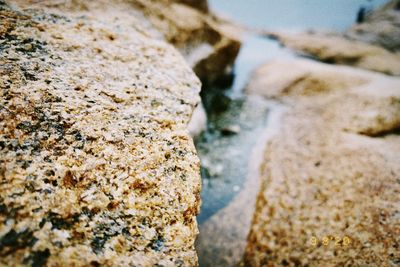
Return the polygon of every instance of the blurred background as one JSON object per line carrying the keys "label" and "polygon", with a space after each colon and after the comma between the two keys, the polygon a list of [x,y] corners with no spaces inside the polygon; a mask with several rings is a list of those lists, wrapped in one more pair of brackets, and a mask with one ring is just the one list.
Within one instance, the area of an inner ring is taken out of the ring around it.
{"label": "blurred background", "polygon": [[[223,83],[204,84],[202,94],[203,103],[207,114],[207,129],[195,139],[202,165],[202,176],[203,180],[201,213],[198,217],[200,236],[197,244],[200,266],[234,266],[238,264],[254,266],[305,266],[309,263],[316,267],[324,261],[312,261],[313,257],[326,257],[327,253],[339,253],[335,250],[328,252],[310,252],[307,241],[311,236],[310,232],[294,243],[290,236],[294,233],[301,234],[297,228],[291,233],[285,226],[273,225],[275,217],[268,213],[277,208],[275,202],[268,203],[268,197],[275,198],[274,193],[268,192],[266,181],[273,178],[267,176],[276,168],[291,169],[293,165],[304,164],[303,160],[297,160],[301,152],[292,158],[288,156],[286,161],[295,160],[289,163],[267,162],[265,150],[273,137],[279,134],[283,114],[296,110],[300,113],[300,118],[309,116],[304,106],[319,106],[321,95],[345,87],[359,87],[358,83],[349,83],[341,80],[343,76],[368,77],[369,73],[357,73],[359,68],[396,76],[399,65],[395,62],[389,66],[380,66],[391,56],[398,62],[398,37],[394,37],[399,29],[396,1],[374,0],[340,0],[330,1],[308,0],[273,0],[269,1],[257,0],[242,1],[238,0],[209,0],[208,7],[210,11],[235,24],[237,32],[241,32],[242,44],[229,76]],[[286,218],[289,228],[303,221],[288,211],[279,218]],[[287,170],[291,176],[286,183],[299,179],[296,175],[309,175],[310,169],[299,167],[302,174]],[[296,201],[296,194],[320,190],[318,184],[292,194],[287,201]],[[397,128],[400,112],[397,103],[389,120],[394,120],[392,127]],[[319,62],[351,66],[352,70],[339,67],[327,68]],[[281,195],[290,194],[290,184],[278,188]],[[324,234],[344,237],[344,232],[336,229]],[[337,264],[347,257],[343,254],[341,259],[326,261]],[[298,140],[279,139],[283,147],[282,142],[302,142]],[[304,150],[315,151],[307,144],[302,144]],[[296,243],[305,249],[291,250]],[[279,152],[291,154],[289,146]],[[380,10],[386,3],[392,11]],[[363,107],[357,112],[367,112],[371,107]],[[314,128],[309,128],[301,138],[305,138]],[[352,124],[365,123],[359,117]],[[318,98],[314,98],[314,92],[308,94],[307,90],[318,92]],[[357,99],[349,104],[358,106]],[[328,122],[321,127],[331,128]],[[314,204],[308,202],[311,212]],[[387,41],[380,42],[378,35]],[[394,12],[385,17],[384,12]],[[280,165],[268,167],[268,163]],[[323,222],[325,228],[331,223]],[[288,131],[303,131],[295,128]],[[269,195],[265,200],[261,194]],[[255,233],[248,236],[250,229]],[[329,168],[322,172],[332,172]],[[303,231],[308,231],[305,223]],[[307,95],[311,100],[304,101]],[[375,102],[375,98],[366,101]],[[306,201],[300,198],[299,203]],[[314,136],[317,140],[322,136]],[[312,215],[302,214],[307,217]]]}

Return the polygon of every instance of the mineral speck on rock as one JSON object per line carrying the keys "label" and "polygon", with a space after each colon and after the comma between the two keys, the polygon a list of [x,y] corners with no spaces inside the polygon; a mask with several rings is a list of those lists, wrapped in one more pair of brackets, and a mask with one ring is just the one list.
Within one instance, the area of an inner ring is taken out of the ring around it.
{"label": "mineral speck on rock", "polygon": [[129,2],[119,1],[99,1],[73,5],[74,1],[23,1],[9,2],[0,1],[0,258],[0,266],[30,265],[35,266],[130,266],[193,266],[198,264],[194,244],[197,233],[196,215],[199,209],[199,194],[200,190],[199,163],[187,126],[193,109],[199,101],[200,83],[178,52],[164,42],[149,37],[145,23],[140,15]]}

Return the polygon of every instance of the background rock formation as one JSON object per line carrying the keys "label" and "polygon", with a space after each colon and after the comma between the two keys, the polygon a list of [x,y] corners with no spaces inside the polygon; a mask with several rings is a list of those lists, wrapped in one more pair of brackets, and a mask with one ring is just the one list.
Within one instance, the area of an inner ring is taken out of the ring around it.
{"label": "background rock formation", "polygon": [[286,46],[304,55],[313,57],[324,62],[351,66],[384,73],[389,75],[400,76],[400,53],[391,52],[381,47],[357,41],[349,40],[338,34],[306,33],[291,34],[277,33],[271,35]]}
{"label": "background rock formation", "polygon": [[380,46],[391,51],[400,52],[400,0],[391,0],[389,3],[376,11],[368,15],[363,23],[357,24],[347,30],[345,34],[348,38]]}
{"label": "background rock formation", "polygon": [[400,79],[347,67],[331,66],[306,60],[273,61],[257,69],[247,91],[278,99],[286,103],[290,108],[283,118],[280,130],[267,146],[262,167],[263,179],[244,260],[245,266],[397,266],[400,261],[400,222],[399,218],[400,210],[400,163],[399,158],[400,138],[397,134],[400,128]]}
{"label": "background rock formation", "polygon": [[199,164],[187,127],[192,111],[199,101],[200,82],[178,52],[161,40],[154,40],[151,27],[140,12],[129,1],[84,1],[13,1],[11,6],[0,0],[0,85],[1,89],[0,120],[0,265],[24,265],[129,266],[192,266],[198,263],[193,244],[198,230],[195,217],[198,212],[200,187]]}
{"label": "background rock formation", "polygon": [[338,33],[331,33],[315,32],[292,34],[279,32],[269,33],[267,35],[278,40],[284,45],[298,52],[303,55],[310,56],[327,63],[347,65],[365,69],[384,73],[389,75],[400,76],[400,70],[400,2],[397,0],[393,0],[383,7],[369,14],[365,22],[353,26],[347,30],[344,34]]}

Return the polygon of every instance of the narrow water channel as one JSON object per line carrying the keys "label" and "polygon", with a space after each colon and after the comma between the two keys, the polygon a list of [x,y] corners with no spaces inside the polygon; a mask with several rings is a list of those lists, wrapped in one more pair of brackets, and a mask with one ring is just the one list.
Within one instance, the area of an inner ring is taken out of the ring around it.
{"label": "narrow water channel", "polygon": [[202,177],[203,181],[201,214],[197,217],[200,225],[225,206],[242,190],[248,171],[249,156],[266,127],[269,113],[278,104],[257,96],[248,96],[243,92],[248,79],[255,67],[276,57],[292,57],[293,53],[281,47],[276,41],[252,35],[247,35],[235,65],[235,71],[236,75],[232,86],[226,90],[214,88],[204,90],[202,98],[208,114],[208,129],[196,141],[196,145],[202,164]]}
{"label": "narrow water channel", "polygon": [[258,168],[261,162],[265,144],[271,133],[276,127],[277,118],[284,108],[282,104],[256,95],[246,95],[244,89],[252,71],[261,64],[278,57],[294,57],[290,51],[281,47],[276,41],[252,35],[245,36],[243,45],[235,64],[235,80],[229,89],[208,88],[202,92],[202,99],[207,111],[208,119],[208,128],[195,142],[202,166],[202,178],[203,184],[201,196],[202,200],[201,212],[198,217],[200,233],[197,243],[197,248],[200,266],[234,266],[241,257],[250,225],[257,194],[259,189]]}

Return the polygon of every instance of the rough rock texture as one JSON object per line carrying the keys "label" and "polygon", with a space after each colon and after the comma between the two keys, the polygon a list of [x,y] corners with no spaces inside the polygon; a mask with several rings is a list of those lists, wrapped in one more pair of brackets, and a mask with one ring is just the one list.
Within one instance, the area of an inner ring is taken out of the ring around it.
{"label": "rough rock texture", "polygon": [[[222,77],[230,73],[232,65],[240,49],[240,29],[229,22],[221,19],[207,12],[190,7],[187,3],[194,3],[194,1],[182,0],[134,0],[136,7],[144,14],[152,28],[162,35],[162,38],[174,45],[183,55],[198,76],[204,84],[215,83]],[[202,5],[200,0],[196,5]]]}
{"label": "rough rock texture", "polygon": [[186,128],[193,109],[199,100],[200,83],[178,52],[164,42],[149,37],[146,21],[128,1],[63,2],[43,1],[32,3],[20,0],[20,10],[12,0],[12,8],[0,0],[0,252],[0,266],[18,266],[23,265],[44,266],[192,266],[197,264],[194,242],[197,232],[196,215],[199,209],[199,193],[200,189],[199,162],[191,139]]}
{"label": "rough rock texture", "polygon": [[381,47],[357,41],[349,40],[337,34],[307,33],[288,34],[282,33],[274,33],[270,35],[277,39],[286,46],[308,56],[311,56],[325,62],[352,66],[384,73],[386,74],[400,76],[400,53],[391,52]]}
{"label": "rough rock texture", "polygon": [[344,33],[348,38],[380,46],[392,51],[400,52],[400,0],[392,0],[380,9],[370,14],[363,23],[354,25]]}
{"label": "rough rock texture", "polygon": [[263,179],[243,264],[249,266],[398,266],[400,262],[400,138],[400,79],[347,67],[331,66],[306,60],[289,60],[269,63],[258,70],[249,86],[249,92],[276,98],[286,103],[290,109],[283,117],[279,131],[267,146],[262,171]]}

